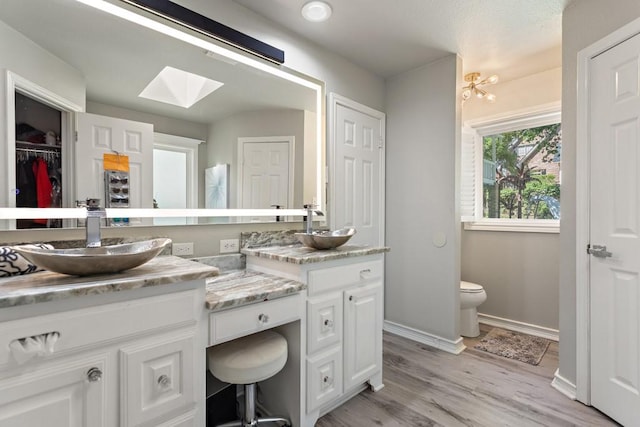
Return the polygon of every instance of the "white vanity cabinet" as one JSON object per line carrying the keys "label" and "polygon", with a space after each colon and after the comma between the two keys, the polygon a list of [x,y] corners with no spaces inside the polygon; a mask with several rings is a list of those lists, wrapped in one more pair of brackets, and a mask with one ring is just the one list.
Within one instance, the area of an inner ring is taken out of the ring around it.
{"label": "white vanity cabinet", "polygon": [[[62,427],[73,426],[204,426],[204,352],[206,332],[202,322],[204,289],[194,288],[198,282],[176,284],[177,289],[190,289],[170,293],[141,297],[82,308],[57,310],[55,302],[37,304],[48,311],[41,315],[0,322],[0,427],[33,426]],[[34,345],[45,337],[49,338],[50,348],[28,358],[30,345]]]}
{"label": "white vanity cabinet", "polygon": [[361,391],[367,382],[374,391],[382,388],[382,338],[384,279],[384,261],[382,252],[372,255],[349,257],[321,262],[302,263],[298,264],[259,256],[247,256],[247,268],[298,280],[307,285],[306,306],[306,354],[304,367],[306,418],[305,425],[313,426],[319,416]]}
{"label": "white vanity cabinet", "polygon": [[381,387],[381,378],[375,376],[381,373],[382,365],[383,274],[383,259],[373,259],[365,261],[357,259],[341,262],[346,264],[329,267],[322,263],[310,266],[308,273],[307,324],[307,412],[314,411],[364,383],[369,382],[373,388]]}

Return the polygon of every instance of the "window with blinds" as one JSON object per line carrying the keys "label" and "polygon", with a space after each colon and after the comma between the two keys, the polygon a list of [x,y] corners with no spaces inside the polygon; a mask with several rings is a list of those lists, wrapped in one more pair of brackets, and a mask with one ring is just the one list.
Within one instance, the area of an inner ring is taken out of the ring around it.
{"label": "window with blinds", "polygon": [[553,105],[480,121],[468,122],[462,130],[461,147],[461,179],[460,183],[461,219],[465,224],[465,229],[480,230],[559,232],[560,215],[561,145],[562,133],[560,119],[560,105]]}

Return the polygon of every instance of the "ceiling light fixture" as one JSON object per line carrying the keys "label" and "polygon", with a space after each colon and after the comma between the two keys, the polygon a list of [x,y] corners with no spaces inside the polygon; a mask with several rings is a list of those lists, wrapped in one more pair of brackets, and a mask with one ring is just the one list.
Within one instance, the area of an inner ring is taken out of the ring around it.
{"label": "ceiling light fixture", "polygon": [[469,83],[467,86],[463,87],[462,96],[463,101],[468,100],[473,95],[480,99],[484,98],[493,103],[496,99],[496,96],[479,87],[480,86],[494,84],[498,82],[498,75],[493,75],[484,79],[480,79],[480,73],[476,72],[465,74],[464,80]]}
{"label": "ceiling light fixture", "polygon": [[332,13],[332,9],[330,5],[323,1],[311,1],[303,5],[301,12],[302,16],[307,20],[313,22],[322,22],[328,20]]}

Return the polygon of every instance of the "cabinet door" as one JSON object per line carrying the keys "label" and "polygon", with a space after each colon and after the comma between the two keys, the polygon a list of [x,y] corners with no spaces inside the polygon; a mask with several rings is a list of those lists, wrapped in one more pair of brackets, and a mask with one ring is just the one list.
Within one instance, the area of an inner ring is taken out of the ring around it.
{"label": "cabinet door", "polygon": [[72,363],[58,364],[46,364],[34,367],[31,371],[0,381],[0,427],[63,427],[104,426],[105,422],[105,382],[103,378],[106,363],[105,359],[93,358]]}
{"label": "cabinet door", "polygon": [[307,354],[312,354],[331,345],[340,343],[342,339],[343,320],[342,311],[343,302],[342,299],[342,293],[335,293],[328,296],[317,297],[309,299],[307,303]]}
{"label": "cabinet door", "polygon": [[343,343],[344,351],[344,368],[345,380],[344,387],[345,391],[356,385],[363,383],[382,368],[382,292],[383,288],[380,281],[372,284],[346,291],[344,295],[344,312],[345,334]]}
{"label": "cabinet door", "polygon": [[336,347],[328,351],[307,359],[307,412],[312,411],[340,396],[342,393],[342,372],[341,351],[341,347]]}
{"label": "cabinet door", "polygon": [[120,349],[121,375],[121,423],[123,427],[140,425],[172,416],[193,409],[196,404],[195,375],[205,375],[195,369],[199,364],[194,360],[196,347],[193,331],[186,331],[178,334],[164,335]]}

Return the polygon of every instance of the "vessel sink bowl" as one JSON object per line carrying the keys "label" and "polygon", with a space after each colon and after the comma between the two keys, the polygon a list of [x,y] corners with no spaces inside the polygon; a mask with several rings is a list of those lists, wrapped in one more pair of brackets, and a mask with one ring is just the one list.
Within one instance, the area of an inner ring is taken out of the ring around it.
{"label": "vessel sink bowl", "polygon": [[346,243],[356,232],[355,228],[343,228],[343,229],[332,231],[324,231],[314,232],[310,234],[304,233],[295,233],[295,235],[301,243],[308,247],[321,250],[334,249]]}
{"label": "vessel sink bowl", "polygon": [[160,253],[167,245],[171,243],[171,239],[165,238],[157,238],[152,240],[90,248],[50,249],[15,247],[15,251],[34,264],[49,271],[71,275],[81,276],[116,273],[139,266],[149,261]]}

